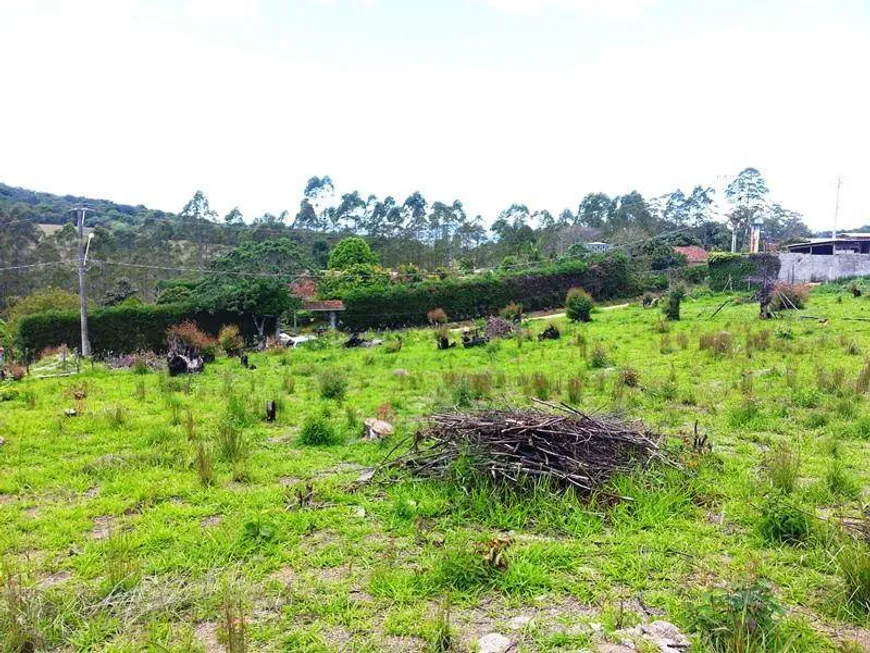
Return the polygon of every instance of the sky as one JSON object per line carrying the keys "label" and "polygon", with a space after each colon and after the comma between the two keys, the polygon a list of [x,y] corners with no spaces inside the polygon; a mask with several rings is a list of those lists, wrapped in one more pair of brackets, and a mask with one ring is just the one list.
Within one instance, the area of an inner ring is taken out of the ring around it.
{"label": "sky", "polygon": [[762,170],[774,200],[802,213],[812,229],[832,228],[838,176],[842,178],[838,226],[870,225],[870,1],[855,0],[0,0],[0,182],[37,190],[84,195],[177,212],[198,188],[221,214],[238,205],[248,220],[265,212],[296,211],[307,178],[329,174],[340,191],[403,198],[418,189],[431,201],[461,199],[468,213],[491,223],[499,211],[515,202],[557,213],[567,206],[575,210],[585,193],[602,191],[614,195],[636,190],[650,197],[699,185],[719,187],[746,166]]}

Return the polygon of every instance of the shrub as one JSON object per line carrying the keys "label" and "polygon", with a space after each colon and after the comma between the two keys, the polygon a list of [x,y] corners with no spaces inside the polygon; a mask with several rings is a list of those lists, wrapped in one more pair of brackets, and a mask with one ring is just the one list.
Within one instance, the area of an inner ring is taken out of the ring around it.
{"label": "shrub", "polygon": [[770,308],[775,311],[794,309],[801,309],[805,307],[809,296],[809,287],[805,285],[782,283],[777,283],[773,289],[773,297]]}
{"label": "shrub", "polygon": [[691,611],[691,630],[699,634],[706,644],[715,651],[744,653],[749,651],[760,650],[774,637],[778,618],[785,612],[776,600],[771,583],[758,579],[710,591],[705,594],[703,600]]}
{"label": "shrub", "polygon": [[448,323],[448,317],[446,312],[441,308],[436,308],[427,312],[426,316],[428,321],[432,325],[442,325]]}
{"label": "shrub", "polygon": [[340,370],[336,369],[326,369],[319,376],[319,387],[321,397],[325,399],[334,399],[338,401],[343,400],[346,394],[348,383],[346,378]]}
{"label": "shrub", "polygon": [[340,443],[340,439],[331,423],[325,417],[319,416],[314,417],[308,417],[303,424],[300,433],[300,443],[309,446],[327,446]]}
{"label": "shrub", "polygon": [[240,330],[238,326],[234,324],[228,324],[221,327],[217,337],[219,344],[227,356],[238,356],[244,347],[244,342]]}
{"label": "shrub", "polygon": [[504,319],[512,321],[518,321],[522,319],[523,315],[523,309],[522,305],[514,302],[513,301],[499,311],[499,316]]}
{"label": "shrub", "polygon": [[680,311],[681,303],[685,296],[685,289],[681,286],[678,285],[671,289],[667,296],[666,302],[663,308],[663,312],[668,321],[679,321],[680,317]]}
{"label": "shrub", "polygon": [[636,369],[630,368],[621,369],[619,376],[619,382],[624,386],[634,388],[638,387],[640,384],[640,376]]}
{"label": "shrub", "polygon": [[580,288],[572,288],[568,293],[566,297],[566,315],[571,321],[587,322],[591,321],[591,314],[594,304],[591,296],[584,290]]}

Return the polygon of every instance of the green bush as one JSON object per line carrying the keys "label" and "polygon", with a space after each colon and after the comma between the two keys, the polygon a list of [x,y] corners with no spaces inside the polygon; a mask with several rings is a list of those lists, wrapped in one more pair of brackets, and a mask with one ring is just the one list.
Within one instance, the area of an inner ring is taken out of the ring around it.
{"label": "green bush", "polygon": [[811,525],[808,514],[779,496],[775,495],[766,500],[761,510],[761,519],[759,525],[762,536],[767,540],[774,543],[780,543],[795,544],[803,542],[809,537],[811,530]]}
{"label": "green bush", "polygon": [[566,302],[566,315],[570,320],[580,322],[587,322],[591,321],[591,314],[594,304],[592,297],[586,291],[581,288],[573,288],[567,293]]}
{"label": "green bush", "polygon": [[681,303],[685,296],[685,289],[681,286],[678,285],[671,289],[667,297],[666,302],[663,308],[663,312],[666,318],[671,321],[680,321],[680,313]]}
{"label": "green bush", "polygon": [[340,443],[340,439],[331,423],[324,417],[308,417],[304,423],[300,432],[300,443],[309,446],[326,446]]}
{"label": "green bush", "polygon": [[[193,322],[208,335],[215,336],[224,324],[236,324],[246,339],[253,339],[257,331],[252,320],[235,312],[223,311],[210,312],[196,311],[187,305],[142,305],[138,306],[123,306],[94,310],[89,315],[89,327],[92,350],[95,355],[126,354],[144,351],[164,351],[166,332],[171,326],[187,320]],[[16,335],[16,346],[25,357],[31,359],[47,347],[65,344],[71,348],[80,346],[80,318],[78,312],[51,311],[23,317],[19,322]],[[265,332],[274,331],[274,319],[269,318],[266,323]]]}

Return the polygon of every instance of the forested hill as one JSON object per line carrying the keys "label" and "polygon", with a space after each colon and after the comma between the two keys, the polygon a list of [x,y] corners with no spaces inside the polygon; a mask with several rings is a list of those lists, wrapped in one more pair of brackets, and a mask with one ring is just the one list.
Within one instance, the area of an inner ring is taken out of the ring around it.
{"label": "forested hill", "polygon": [[140,224],[148,218],[165,218],[174,215],[163,211],[150,209],[142,205],[135,206],[117,203],[107,200],[71,195],[58,195],[10,186],[0,182],[0,213],[9,212],[13,206],[17,206],[17,218],[44,224],[62,224],[71,221],[70,211],[77,206],[84,205],[94,210],[87,222],[92,226],[111,221],[133,225]]}

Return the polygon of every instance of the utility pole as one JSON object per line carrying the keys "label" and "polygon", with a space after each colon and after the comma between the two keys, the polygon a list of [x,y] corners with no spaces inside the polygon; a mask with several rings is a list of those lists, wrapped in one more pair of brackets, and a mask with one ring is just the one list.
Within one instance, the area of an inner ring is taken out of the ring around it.
{"label": "utility pole", "polygon": [[[837,237],[837,224],[839,208],[840,196],[840,191],[842,184],[842,177],[838,175],[837,181],[837,185],[836,198],[834,218],[832,236],[832,240],[835,240]],[[834,254],[836,252],[836,244],[832,245]]]}
{"label": "utility pole", "polygon": [[78,272],[80,303],[81,339],[81,355],[84,357],[90,357],[91,353],[91,349],[88,330],[88,323],[85,280],[85,263],[84,226],[85,216],[87,209],[84,207],[77,207],[76,211],[78,215]]}

